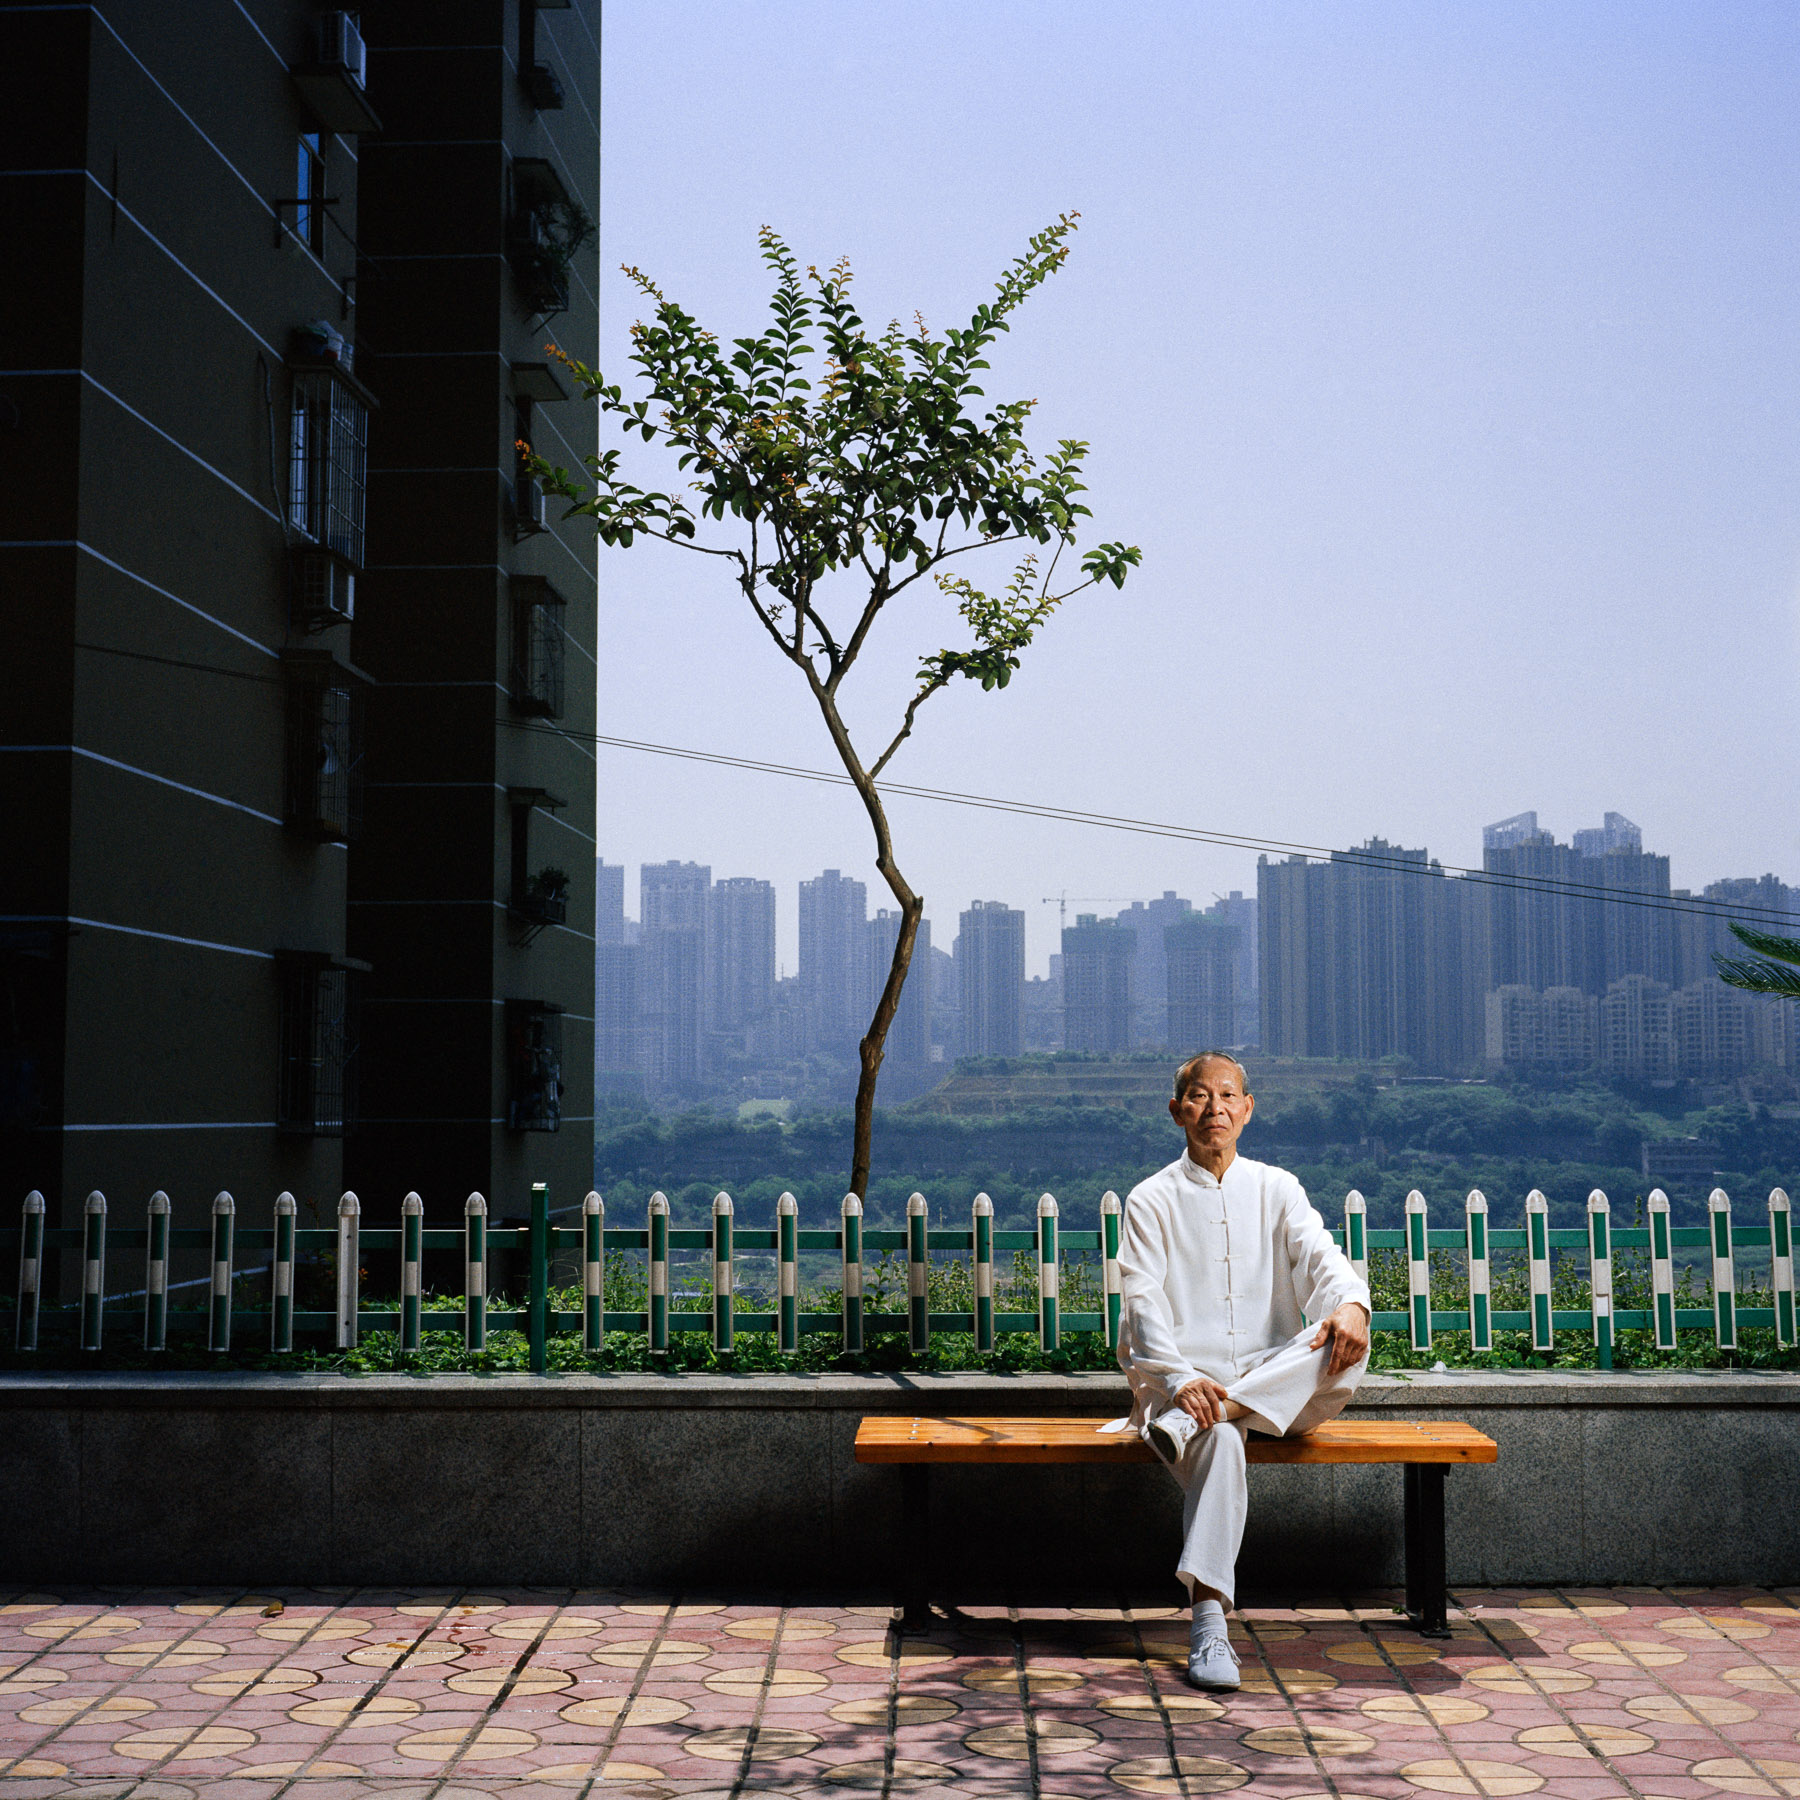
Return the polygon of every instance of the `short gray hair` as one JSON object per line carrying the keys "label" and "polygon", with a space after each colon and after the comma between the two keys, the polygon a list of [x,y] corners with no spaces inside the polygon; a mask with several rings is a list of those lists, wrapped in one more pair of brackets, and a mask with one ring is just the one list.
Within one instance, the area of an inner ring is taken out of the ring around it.
{"label": "short gray hair", "polygon": [[1179,1102],[1184,1096],[1194,1072],[1204,1064],[1214,1061],[1224,1061],[1236,1070],[1245,1093],[1250,1092],[1247,1072],[1241,1062],[1228,1051],[1215,1048],[1202,1051],[1184,1061],[1176,1071],[1173,1098]]}

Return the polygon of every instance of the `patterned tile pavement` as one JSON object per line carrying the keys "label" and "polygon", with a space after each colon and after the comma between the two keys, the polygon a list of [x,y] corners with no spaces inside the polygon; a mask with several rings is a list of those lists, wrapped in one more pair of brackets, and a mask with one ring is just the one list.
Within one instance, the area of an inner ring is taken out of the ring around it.
{"label": "patterned tile pavement", "polygon": [[901,1637],[884,1609],[554,1592],[0,1592],[0,1800],[79,1794],[115,1800],[464,1800],[499,1793],[609,1797],[924,1794],[955,1800],[1245,1793],[1289,1800],[1382,1800],[1415,1794],[1568,1797],[1800,1796],[1800,1592],[1727,1589],[1462,1590],[1450,1640],[1424,1641],[1393,1616],[1391,1598],[1248,1610],[1234,1621],[1245,1688],[1222,1702],[1191,1692],[1181,1677],[1186,1621],[1176,1610],[971,1608],[926,1637]]}

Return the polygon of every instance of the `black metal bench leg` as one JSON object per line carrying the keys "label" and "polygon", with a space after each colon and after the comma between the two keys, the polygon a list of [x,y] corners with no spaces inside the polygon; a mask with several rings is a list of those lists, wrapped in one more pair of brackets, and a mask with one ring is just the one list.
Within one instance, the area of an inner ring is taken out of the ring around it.
{"label": "black metal bench leg", "polygon": [[902,1563],[903,1631],[926,1632],[931,1624],[929,1601],[931,1578],[930,1505],[930,1465],[912,1464],[902,1466]]}
{"label": "black metal bench leg", "polygon": [[1405,1469],[1406,1527],[1406,1610],[1416,1620],[1423,1636],[1448,1637],[1447,1606],[1447,1571],[1444,1503],[1446,1467],[1442,1464],[1406,1464]]}

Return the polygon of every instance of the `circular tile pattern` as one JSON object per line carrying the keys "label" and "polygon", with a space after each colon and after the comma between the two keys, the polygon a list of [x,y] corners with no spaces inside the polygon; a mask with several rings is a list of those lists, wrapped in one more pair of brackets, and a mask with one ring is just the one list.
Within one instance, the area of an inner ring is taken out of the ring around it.
{"label": "circular tile pattern", "polygon": [[[330,1760],[294,1761],[246,1764],[241,1772],[245,1778],[271,1776],[298,1776],[304,1772],[309,1778],[353,1777],[365,1773],[359,1766]],[[148,1794],[148,1787],[134,1790],[133,1800]]]}
{"label": "circular tile pattern", "polygon": [[393,1610],[404,1616],[427,1618],[443,1614],[452,1619],[493,1613],[505,1610],[507,1603],[500,1599],[484,1596],[466,1596],[459,1599],[450,1593],[440,1597],[420,1596],[411,1603],[398,1606]]}
{"label": "circular tile pattern", "polygon": [[[1031,1731],[1027,1725],[1021,1723],[979,1729],[968,1732],[962,1740],[967,1748],[982,1756],[1010,1761],[1028,1762],[1032,1755]],[[1061,1720],[1043,1719],[1037,1722],[1035,1750],[1039,1759],[1075,1754],[1099,1741],[1099,1735],[1088,1728]]]}
{"label": "circular tile pattern", "polygon": [[[723,1603],[694,1603],[679,1605],[673,1608],[673,1616],[680,1618],[706,1616],[716,1614],[725,1610]],[[672,1610],[666,1605],[651,1603],[622,1604],[618,1609],[621,1613],[644,1617],[661,1617],[669,1614]]]}
{"label": "circular tile pattern", "polygon": [[1178,1794],[1185,1788],[1188,1794],[1208,1794],[1228,1792],[1244,1786],[1251,1777],[1240,1766],[1220,1758],[1181,1755],[1173,1761],[1165,1757],[1143,1757],[1126,1759],[1111,1766],[1107,1773],[1113,1782],[1129,1791],[1148,1794]]}
{"label": "circular tile pattern", "polygon": [[892,1660],[897,1660],[902,1668],[914,1668],[953,1660],[953,1652],[941,1645],[923,1641],[902,1640],[892,1657],[885,1638],[849,1644],[836,1652],[837,1659],[851,1665],[869,1668],[886,1668]]}
{"label": "circular tile pattern", "polygon": [[1702,1641],[1732,1640],[1741,1641],[1761,1638],[1770,1635],[1772,1628],[1768,1624],[1724,1614],[1708,1614],[1661,1620],[1656,1628],[1680,1637]]}
{"label": "circular tile pattern", "polygon": [[1774,1662],[1738,1666],[1725,1671],[1722,1678],[1737,1687],[1778,1694],[1793,1693],[1800,1685],[1800,1665]]}
{"label": "circular tile pattern", "polygon": [[1497,1662],[1476,1665],[1464,1671],[1464,1679],[1490,1691],[1516,1695],[1546,1695],[1581,1691],[1594,1686],[1594,1678],[1580,1671],[1552,1665],[1537,1668],[1514,1662]]}
{"label": "circular tile pattern", "polygon": [[1415,1666],[1437,1661],[1442,1653],[1436,1648],[1415,1639],[1380,1638],[1355,1640],[1329,1646],[1325,1652],[1326,1657],[1336,1662],[1365,1667],[1385,1667],[1390,1663],[1402,1667]]}
{"label": "circular tile pattern", "polygon": [[1800,1763],[1763,1759],[1754,1763],[1738,1758],[1720,1758],[1694,1763],[1689,1773],[1715,1790],[1734,1794],[1756,1796],[1800,1796]]}
{"label": "circular tile pattern", "polygon": [[[822,1771],[823,1780],[846,1786],[880,1788],[886,1783],[885,1760],[877,1759],[835,1765]],[[939,1784],[954,1779],[954,1772],[944,1765],[922,1760],[896,1758],[893,1768],[895,1786],[913,1787]]]}
{"label": "circular tile pattern", "polygon": [[224,1726],[204,1726],[165,1726],[135,1733],[114,1743],[113,1754],[129,1760],[149,1762],[167,1760],[174,1762],[211,1760],[235,1755],[258,1742],[255,1732]]}
{"label": "circular tile pattern", "polygon": [[1622,1639],[1581,1641],[1568,1646],[1568,1654],[1583,1662],[1614,1666],[1655,1668],[1674,1665],[1687,1660],[1689,1653],[1664,1641]]}
{"label": "circular tile pattern", "polygon": [[142,1621],[122,1614],[107,1613],[95,1616],[79,1615],[61,1615],[32,1622],[22,1628],[26,1634],[39,1638],[82,1640],[126,1635],[139,1629]]}
{"label": "circular tile pattern", "polygon": [[0,1673],[0,1693],[37,1692],[68,1680],[67,1671],[40,1664],[28,1665],[14,1662],[6,1671]]}
{"label": "circular tile pattern", "polygon": [[817,1671],[799,1668],[779,1667],[765,1675],[764,1664],[755,1664],[717,1672],[705,1677],[704,1684],[712,1692],[735,1697],[753,1697],[765,1690],[772,1698],[788,1698],[805,1696],[821,1692],[828,1684],[828,1678]]}
{"label": "circular tile pattern", "polygon": [[412,1648],[412,1640],[395,1639],[380,1644],[360,1647],[347,1653],[346,1660],[359,1666],[385,1668],[392,1668],[404,1662],[409,1669],[429,1667],[456,1661],[465,1654],[466,1645],[424,1643]]}
{"label": "circular tile pattern", "polygon": [[136,1642],[128,1648],[103,1652],[104,1661],[118,1665],[142,1667],[155,1663],[162,1667],[194,1666],[218,1659],[230,1653],[227,1645],[206,1639],[155,1639]]}
{"label": "circular tile pattern", "polygon": [[1364,1754],[1375,1748],[1375,1740],[1367,1735],[1341,1727],[1328,1725],[1283,1725],[1252,1730],[1243,1734],[1240,1740],[1246,1748],[1265,1754],[1288,1757],[1338,1757]]}
{"label": "circular tile pattern", "polygon": [[[992,1664],[971,1669],[961,1677],[962,1685],[976,1692],[1018,1695],[1020,1671],[1011,1664]],[[1065,1691],[1082,1685],[1086,1677],[1073,1670],[1028,1664],[1023,1673],[1029,1693]]]}
{"label": "circular tile pattern", "polygon": [[761,1641],[772,1641],[779,1626],[783,1642],[810,1640],[835,1635],[836,1627],[827,1621],[808,1617],[790,1617],[784,1622],[772,1615],[729,1621],[724,1627],[725,1632],[733,1637]]}
{"label": "circular tile pattern", "polygon": [[45,1594],[26,1594],[13,1601],[0,1606],[0,1616],[25,1615],[52,1609],[63,1604],[59,1597]]}
{"label": "circular tile pattern", "polygon": [[[457,1671],[448,1677],[446,1684],[450,1689],[463,1693],[496,1696],[512,1677],[512,1664],[502,1664]],[[557,1692],[574,1684],[574,1677],[568,1670],[534,1662],[527,1665],[512,1682],[510,1693],[529,1696]]]}
{"label": "circular tile pattern", "polygon": [[770,1762],[808,1754],[822,1742],[816,1735],[797,1729],[765,1725],[756,1728],[754,1744],[750,1742],[751,1727],[729,1727],[698,1731],[690,1736],[683,1747],[684,1754],[710,1761],[735,1762],[747,1756],[751,1763]]}
{"label": "circular tile pattern", "polygon": [[1340,1685],[1337,1678],[1319,1669],[1282,1665],[1277,1665],[1272,1674],[1268,1669],[1252,1665],[1241,1670],[1241,1691],[1262,1694],[1286,1693],[1292,1695],[1330,1691]]}
{"label": "circular tile pattern", "polygon": [[304,1640],[311,1642],[344,1640],[366,1636],[371,1628],[368,1621],[351,1618],[337,1618],[321,1616],[302,1618],[286,1615],[257,1627],[257,1635],[271,1640],[289,1642]]}
{"label": "circular tile pattern", "polygon": [[541,1637],[545,1642],[593,1636],[605,1630],[606,1622],[601,1619],[578,1615],[565,1615],[551,1620],[544,1617],[506,1620],[484,1627],[491,1636],[505,1640],[529,1642]]}
{"label": "circular tile pattern", "polygon": [[538,1740],[534,1733],[518,1729],[486,1725],[477,1730],[465,1749],[462,1745],[469,1734],[466,1728],[444,1728],[416,1733],[402,1739],[395,1747],[400,1755],[416,1761],[444,1763],[460,1752],[460,1761],[475,1762],[504,1760],[536,1747]]}
{"label": "circular tile pattern", "polygon": [[23,1709],[19,1716],[28,1724],[62,1726],[79,1717],[86,1723],[122,1722],[155,1711],[154,1702],[122,1695],[102,1698],[92,1696],[64,1698],[36,1704]]}
{"label": "circular tile pattern", "polygon": [[192,1683],[194,1690],[211,1696],[233,1698],[256,1698],[300,1692],[315,1685],[320,1677],[314,1671],[298,1667],[278,1666],[273,1668],[210,1672]]}
{"label": "circular tile pattern", "polygon": [[69,1771],[66,1765],[45,1759],[27,1758],[11,1761],[0,1758],[0,1776],[24,1779],[54,1779],[68,1776]]}
{"label": "circular tile pattern", "polygon": [[1377,1696],[1361,1703],[1359,1710],[1368,1717],[1383,1721],[1408,1723],[1426,1721],[1445,1725],[1471,1723],[1489,1716],[1489,1708],[1476,1701],[1451,1694],[1416,1695],[1391,1693]]}
{"label": "circular tile pattern", "polygon": [[335,1730],[362,1730],[403,1723],[422,1712],[421,1702],[398,1696],[355,1692],[328,1696],[299,1703],[288,1710],[288,1717],[298,1723],[323,1726]]}
{"label": "circular tile pattern", "polygon": [[1515,1796],[1534,1792],[1544,1785],[1545,1777],[1521,1765],[1494,1761],[1465,1759],[1460,1762],[1448,1759],[1430,1759],[1405,1766],[1399,1772],[1401,1778],[1426,1791],[1460,1795],[1491,1796]]}
{"label": "circular tile pattern", "polygon": [[1302,1639],[1308,1635],[1308,1627],[1287,1621],[1244,1621],[1232,1620],[1231,1635],[1234,1642],[1253,1637],[1263,1642],[1278,1642]]}
{"label": "circular tile pattern", "polygon": [[1514,1742],[1536,1754],[1579,1761],[1633,1756],[1655,1748],[1655,1740],[1648,1735],[1619,1726],[1600,1723],[1584,1723],[1579,1728],[1568,1724],[1555,1724],[1532,1727],[1516,1732]]}
{"label": "circular tile pattern", "polygon": [[1221,1703],[1201,1695],[1195,1694],[1173,1694],[1163,1697],[1160,1704],[1148,1694],[1109,1698],[1100,1702],[1100,1710],[1116,1718],[1146,1723],[1160,1723],[1165,1712],[1173,1725],[1204,1722],[1224,1716],[1225,1708]]}
{"label": "circular tile pattern", "polygon": [[[562,1719],[576,1725],[609,1729],[620,1721],[620,1714],[626,1708],[628,1695],[610,1695],[574,1702],[561,1708],[559,1714]],[[660,1696],[641,1695],[630,1701],[629,1712],[622,1723],[631,1726],[651,1726],[672,1723],[687,1716],[692,1708],[680,1701]]]}
{"label": "circular tile pattern", "polygon": [[1742,1723],[1757,1716],[1757,1709],[1741,1702],[1718,1696],[1683,1693],[1673,1697],[1661,1694],[1635,1697],[1626,1701],[1626,1710],[1634,1716],[1662,1723],[1701,1723],[1713,1725]]}
{"label": "circular tile pattern", "polygon": [[235,1601],[199,1600],[177,1604],[172,1610],[179,1614],[201,1617],[236,1617],[260,1615],[267,1606],[283,1604],[273,1597],[252,1595]]}
{"label": "circular tile pattern", "polygon": [[[896,1728],[936,1723],[956,1716],[962,1709],[956,1702],[934,1695],[901,1694],[895,1698]],[[842,1701],[830,1709],[831,1718],[840,1723],[876,1728],[885,1727],[888,1714],[888,1700],[884,1695]]]}
{"label": "circular tile pattern", "polygon": [[703,1643],[675,1638],[665,1638],[658,1645],[654,1639],[621,1640],[607,1643],[592,1653],[592,1660],[604,1666],[634,1668],[644,1663],[654,1648],[653,1666],[659,1668],[676,1666],[701,1660],[710,1654],[710,1647]]}

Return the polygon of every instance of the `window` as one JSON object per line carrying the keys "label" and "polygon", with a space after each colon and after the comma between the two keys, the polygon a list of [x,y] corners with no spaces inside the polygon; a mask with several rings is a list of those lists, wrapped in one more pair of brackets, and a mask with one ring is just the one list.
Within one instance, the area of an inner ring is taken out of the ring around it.
{"label": "window", "polygon": [[563,799],[539,788],[508,789],[511,828],[508,912],[515,924],[523,926],[525,942],[529,942],[547,925],[562,925],[567,919],[570,878],[562,868],[547,864],[534,867],[531,851],[531,822],[539,806],[554,809],[567,805]]}
{"label": "window", "polygon": [[324,169],[321,151],[321,133],[302,133],[298,140],[295,213],[295,237],[316,256],[323,253],[326,215]]}
{"label": "window", "polygon": [[509,254],[516,282],[529,312],[547,316],[566,310],[570,304],[569,271],[575,256],[593,239],[595,227],[584,207],[569,194],[551,164],[543,158],[516,158],[512,166],[513,196]]}
{"label": "window", "polygon": [[513,708],[524,714],[560,719],[564,710],[565,619],[567,602],[541,577],[514,577],[511,583],[512,633],[509,691]]}
{"label": "window", "polygon": [[327,841],[351,842],[360,829],[362,789],[361,692],[352,672],[327,655],[294,650],[283,657],[286,682],[286,823],[292,830]]}
{"label": "window", "polygon": [[526,1000],[509,1000],[504,1004],[509,1085],[508,1124],[513,1131],[555,1131],[559,1129],[562,1092],[562,1008],[551,1003]]}
{"label": "window", "polygon": [[343,960],[307,953],[277,952],[277,968],[281,982],[279,1128],[288,1134],[342,1138],[354,1125],[357,1030],[355,985],[359,969]]}
{"label": "window", "polygon": [[299,369],[294,372],[290,441],[289,525],[299,538],[329,551],[358,569],[363,563],[368,419],[368,406],[339,369]]}

